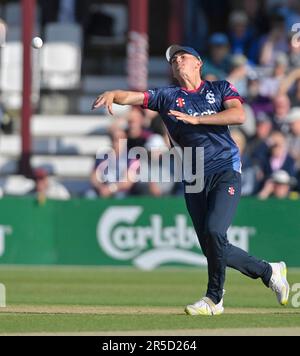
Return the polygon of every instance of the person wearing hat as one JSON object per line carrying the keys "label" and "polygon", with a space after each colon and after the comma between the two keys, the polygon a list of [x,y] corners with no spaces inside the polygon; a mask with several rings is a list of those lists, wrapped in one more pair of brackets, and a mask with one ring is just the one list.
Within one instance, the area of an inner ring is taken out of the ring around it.
{"label": "person wearing hat", "polygon": [[33,174],[33,178],[35,183],[35,187],[32,191],[27,194],[34,195],[37,199],[37,200],[41,205],[45,203],[47,199],[66,200],[70,199],[70,194],[64,185],[55,180],[55,178],[50,178],[48,170],[42,167],[34,168]]}
{"label": "person wearing hat", "polygon": [[[119,90],[106,92],[98,96],[93,103],[92,109],[97,109],[104,106],[112,114],[112,104],[129,105],[141,105],[146,108],[159,112],[166,127],[172,146],[185,151],[191,147],[192,156],[188,160],[191,170],[199,174],[192,177],[188,174],[184,174],[185,198],[188,211],[191,216],[201,247],[208,261],[208,284],[206,296],[197,302],[186,307],[185,312],[189,315],[219,315],[224,312],[223,299],[226,267],[231,267],[254,279],[261,278],[265,285],[274,291],[280,304],[286,305],[288,301],[289,287],[286,277],[286,266],[284,262],[270,264],[249,255],[244,251],[230,244],[227,238],[227,231],[232,222],[241,195],[241,161],[238,147],[230,136],[229,125],[242,125],[245,119],[245,115],[242,103],[242,99],[235,88],[228,81],[219,81],[211,82],[202,80],[201,71],[203,62],[198,52],[193,48],[176,45],[171,45],[166,52],[166,57],[172,68],[173,74],[179,85],[150,90],[143,92],[123,91]],[[203,162],[199,153],[200,147],[204,149]],[[204,171],[196,170],[202,160]]]}
{"label": "person wearing hat", "polygon": [[205,60],[205,65],[203,69],[203,76],[205,79],[207,75],[212,75],[219,79],[227,78],[226,77],[230,71],[231,65],[230,45],[229,40],[226,34],[220,32],[216,32],[211,35],[208,42],[209,46],[209,56]]}
{"label": "person wearing hat", "polygon": [[297,182],[295,178],[290,176],[289,173],[283,170],[278,170],[272,174],[270,179],[268,181],[263,190],[259,193],[259,198],[264,200],[272,196],[273,197],[280,199],[286,199],[290,197],[290,193],[292,188],[296,186]]}
{"label": "person wearing hat", "polygon": [[258,47],[256,35],[254,28],[251,28],[247,14],[243,11],[238,10],[231,13],[229,19],[229,26],[230,30],[229,34],[229,38],[231,46],[231,50],[233,54],[242,54],[251,60],[252,63],[256,63],[258,55]]}

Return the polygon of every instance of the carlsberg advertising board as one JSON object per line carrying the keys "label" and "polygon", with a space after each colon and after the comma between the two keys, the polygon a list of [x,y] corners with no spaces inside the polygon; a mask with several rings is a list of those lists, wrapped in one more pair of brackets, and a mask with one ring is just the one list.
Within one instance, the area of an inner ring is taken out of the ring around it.
{"label": "carlsberg advertising board", "polygon": [[[73,200],[65,202],[48,201],[41,205],[31,198],[5,198],[0,201],[0,264],[38,264],[124,266],[130,266],[145,270],[150,270],[164,266],[206,266],[206,259],[202,252],[182,198],[170,197],[172,198],[146,198],[118,200]],[[260,258],[270,261],[284,260],[291,266],[300,267],[300,221],[299,217],[300,205],[299,201],[280,201],[272,200],[263,202],[252,199],[242,199],[234,222],[228,232],[228,239],[233,244]]]}
{"label": "carlsberg advertising board", "polygon": [[[142,206],[129,206],[125,207],[113,207],[106,209],[100,218],[97,227],[97,237],[100,249],[114,260],[131,262],[135,266],[145,270],[150,270],[165,264],[176,263],[199,266],[206,266],[206,258],[202,255],[197,237],[193,228],[189,224],[187,215],[182,214],[178,214],[173,217],[173,224],[169,226],[165,224],[163,215],[155,214],[149,216],[149,224],[146,226],[139,226],[137,222],[139,217],[145,212]],[[231,227],[229,233],[229,240],[236,245],[243,249],[248,251],[249,247],[249,237],[255,233],[254,227]]]}

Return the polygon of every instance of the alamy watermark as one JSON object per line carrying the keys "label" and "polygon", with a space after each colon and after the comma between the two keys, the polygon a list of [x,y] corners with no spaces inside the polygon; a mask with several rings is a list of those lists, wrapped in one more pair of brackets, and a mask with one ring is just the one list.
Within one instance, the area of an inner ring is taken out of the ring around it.
{"label": "alamy watermark", "polygon": [[291,30],[294,34],[295,31],[295,33],[292,37],[291,44],[293,47],[298,48],[300,47],[300,23],[297,23],[293,25]]}
{"label": "alamy watermark", "polygon": [[5,308],[6,306],[6,290],[5,286],[6,285],[0,284],[0,308]]}
{"label": "alamy watermark", "polygon": [[296,294],[294,294],[291,300],[291,303],[294,308],[300,308],[300,283],[298,283],[293,285],[291,291]]}
{"label": "alamy watermark", "polygon": [[186,147],[182,149],[179,147],[174,147],[161,155],[159,148],[148,151],[143,147],[135,147],[127,150],[127,139],[120,139],[118,143],[118,147],[105,154],[101,153],[97,153],[98,164],[96,170],[96,176],[98,181],[102,183],[125,183],[127,182],[136,183],[140,182],[145,183],[172,183],[185,182],[185,193],[199,193],[203,191],[204,187],[204,147]]}

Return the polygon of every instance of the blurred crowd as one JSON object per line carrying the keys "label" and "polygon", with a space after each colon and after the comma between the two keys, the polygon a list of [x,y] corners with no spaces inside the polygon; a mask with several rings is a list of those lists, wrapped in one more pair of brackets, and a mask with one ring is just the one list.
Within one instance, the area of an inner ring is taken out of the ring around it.
{"label": "blurred crowd", "polygon": [[[110,135],[112,143],[112,147],[108,154],[96,158],[94,169],[91,175],[91,189],[86,193],[86,197],[90,198],[103,197],[114,197],[121,198],[130,195],[146,195],[157,196],[170,195],[180,193],[182,187],[180,183],[175,183],[172,174],[172,164],[168,165],[169,160],[164,164],[163,156],[169,157],[168,152],[170,146],[168,138],[161,120],[158,114],[149,110],[143,110],[138,107],[132,107],[126,115],[117,119],[114,123],[110,130]],[[135,148],[143,148],[143,151],[134,152]],[[108,166],[113,168],[110,172],[106,171]],[[130,149],[134,157],[130,158]],[[167,180],[162,178],[167,176]],[[118,166],[114,169],[115,164]]]}
{"label": "blurred crowd", "polygon": [[246,123],[242,127],[232,128],[232,135],[240,149],[243,163],[243,171],[242,178],[243,184],[242,195],[247,196],[256,195],[262,199],[272,196],[280,198],[297,197],[300,187],[300,45],[300,2],[296,0],[280,1],[265,1],[266,9],[260,8],[261,2],[254,0],[243,2],[243,10],[233,11],[230,15],[226,32],[215,32],[209,38],[208,54],[204,61],[203,78],[210,80],[226,79],[237,87],[240,94],[245,100],[245,108],[247,115]]}
{"label": "blurred crowd", "polygon": [[[203,79],[212,81],[226,79],[234,85],[244,99],[247,119],[243,127],[231,127],[232,135],[240,150],[243,164],[242,183],[242,196],[257,196],[262,199],[270,197],[297,199],[300,191],[300,0],[224,0],[221,7],[218,0],[186,0],[185,35],[184,43],[197,49],[202,55],[204,63],[202,75]],[[127,150],[136,147],[144,147],[147,152],[154,151],[152,164],[158,171],[164,169],[162,160],[169,146],[168,139],[161,121],[157,113],[134,107],[124,116],[116,120],[110,131],[112,147],[105,158],[97,158],[90,179],[90,187],[83,196],[90,198],[101,197],[122,197],[130,195],[148,195],[157,196],[183,194],[182,184],[169,182],[135,183],[126,181],[120,182],[106,175],[107,165],[112,157],[109,153],[114,152],[120,163],[116,172],[118,179],[129,175],[133,176],[142,168],[140,159],[129,160],[126,154]],[[51,15],[59,17],[61,13],[72,13],[72,18],[78,21],[84,13],[80,11],[81,1],[61,1],[61,4],[73,4],[73,12],[69,7],[63,6],[59,7],[59,1],[50,2],[41,0],[43,22],[53,21]],[[37,171],[35,179],[36,185],[32,192],[47,196],[50,190],[47,172]],[[45,6],[56,4],[56,11],[45,11]],[[67,199],[68,195],[60,189],[62,199]]]}
{"label": "blurred crowd", "polygon": [[[273,196],[279,198],[297,198],[300,190],[300,29],[300,2],[296,0],[278,1],[264,1],[265,8],[261,7],[262,2],[255,0],[245,0],[240,2],[241,8],[231,12],[229,18],[226,30],[212,33],[209,37],[207,48],[203,48],[203,42],[198,39],[206,36],[204,21],[200,21],[201,29],[194,31],[186,42],[204,53],[203,79],[211,81],[225,79],[234,84],[245,101],[245,108],[247,116],[246,123],[241,127],[231,127],[232,135],[240,150],[243,164],[242,183],[242,196],[257,196],[262,199]],[[129,140],[128,149],[136,145],[147,147],[155,146],[164,148],[167,144],[167,138],[163,136],[161,127],[157,133],[153,128],[159,118],[154,114],[133,109],[127,119],[127,129],[121,132],[115,128],[111,131],[113,143],[118,136]],[[129,194],[150,194],[156,196],[167,194],[182,194],[182,189],[175,184],[164,190],[157,184],[137,189],[135,185],[125,186],[121,184],[102,184],[96,177],[97,168],[104,162],[96,162],[92,180],[94,194],[102,196],[123,196]],[[192,7],[191,16],[199,15],[205,20],[205,2],[189,1]],[[129,166],[134,166],[135,162],[130,162]],[[294,26],[298,23],[299,27]]]}

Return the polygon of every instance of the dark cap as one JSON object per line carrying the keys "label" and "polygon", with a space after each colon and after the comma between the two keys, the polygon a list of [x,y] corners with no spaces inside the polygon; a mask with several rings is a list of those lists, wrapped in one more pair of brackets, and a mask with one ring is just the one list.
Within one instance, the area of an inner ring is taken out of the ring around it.
{"label": "dark cap", "polygon": [[185,52],[194,56],[199,60],[201,61],[201,57],[199,53],[194,49],[190,47],[183,46],[177,45],[171,45],[166,51],[166,58],[169,63],[170,63],[173,56],[177,53],[181,51]]}
{"label": "dark cap", "polygon": [[229,40],[226,34],[217,32],[217,33],[212,34],[209,40],[209,44],[215,46],[225,46],[229,45]]}

